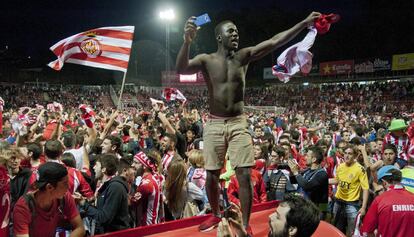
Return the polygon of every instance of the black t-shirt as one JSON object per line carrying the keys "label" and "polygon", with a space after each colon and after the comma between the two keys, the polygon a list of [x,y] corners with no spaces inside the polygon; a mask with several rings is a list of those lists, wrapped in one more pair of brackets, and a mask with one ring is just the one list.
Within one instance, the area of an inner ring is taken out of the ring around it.
{"label": "black t-shirt", "polygon": [[175,134],[177,139],[176,149],[178,153],[183,159],[187,161],[187,156],[185,155],[186,149],[186,139],[184,135],[177,131],[176,132]]}

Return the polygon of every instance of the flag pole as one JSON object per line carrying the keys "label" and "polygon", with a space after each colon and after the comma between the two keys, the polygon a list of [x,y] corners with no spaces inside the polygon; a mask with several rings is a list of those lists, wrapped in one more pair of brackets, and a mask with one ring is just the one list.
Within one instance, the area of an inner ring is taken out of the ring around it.
{"label": "flag pole", "polygon": [[123,79],[121,87],[120,95],[118,101],[117,109],[120,110],[121,110],[122,96],[124,88],[126,77],[127,71],[125,71],[123,77]]}

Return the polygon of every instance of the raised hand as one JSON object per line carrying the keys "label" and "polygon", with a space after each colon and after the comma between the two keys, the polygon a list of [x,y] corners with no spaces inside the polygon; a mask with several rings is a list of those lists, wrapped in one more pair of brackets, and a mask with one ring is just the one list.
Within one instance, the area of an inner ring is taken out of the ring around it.
{"label": "raised hand", "polygon": [[194,22],[194,21],[196,18],[197,17],[193,16],[189,18],[185,24],[184,29],[184,40],[186,43],[190,43],[195,39],[196,35],[198,29]]}
{"label": "raised hand", "polygon": [[303,21],[306,25],[307,27],[313,25],[314,21],[321,16],[321,13],[317,12],[312,12],[308,17],[303,20]]}

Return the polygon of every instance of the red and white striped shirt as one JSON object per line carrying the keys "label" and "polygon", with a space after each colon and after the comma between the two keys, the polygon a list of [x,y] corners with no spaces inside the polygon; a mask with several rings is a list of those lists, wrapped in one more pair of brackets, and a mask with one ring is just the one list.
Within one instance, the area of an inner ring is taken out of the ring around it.
{"label": "red and white striped shirt", "polygon": [[409,140],[407,135],[406,135],[399,137],[395,137],[390,133],[385,136],[383,144],[382,151],[384,151],[385,144],[392,144],[396,146],[398,155],[397,153],[398,158],[405,160],[408,160],[408,153],[410,146]]}
{"label": "red and white striped shirt", "polygon": [[[73,194],[74,192],[78,192],[82,194],[82,196],[87,197],[85,198],[90,198],[94,196],[94,193],[91,188],[89,184],[85,179],[80,171],[72,167],[69,167],[65,166],[68,172],[68,190],[70,194]],[[36,180],[37,174],[37,170],[34,170],[34,171],[31,176],[29,182],[31,186]],[[59,163],[63,165],[64,164],[58,161],[49,160],[48,162],[55,162]]]}
{"label": "red and white striped shirt", "polygon": [[150,173],[148,173],[143,175],[142,181],[137,188],[137,192],[141,193],[141,197],[138,202],[139,205],[143,205],[142,214],[137,216],[142,216],[141,222],[141,226],[151,225],[159,223],[159,213],[161,201],[161,185],[158,179]]}
{"label": "red and white striped shirt", "polygon": [[162,158],[163,171],[165,175],[167,172],[167,170],[169,166],[175,155],[175,151],[170,151],[165,154],[164,155]]}

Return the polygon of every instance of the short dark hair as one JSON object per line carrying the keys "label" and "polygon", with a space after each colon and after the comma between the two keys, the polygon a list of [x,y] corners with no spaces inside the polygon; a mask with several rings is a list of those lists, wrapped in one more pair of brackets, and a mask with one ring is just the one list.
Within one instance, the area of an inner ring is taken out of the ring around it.
{"label": "short dark hair", "polygon": [[357,136],[362,137],[364,134],[364,128],[363,126],[359,124],[355,124],[353,127],[354,130]]}
{"label": "short dark hair", "polygon": [[171,134],[167,133],[166,132],[165,137],[168,137],[176,146],[177,144],[177,136],[175,134]]}
{"label": "short dark hair", "polygon": [[83,130],[80,130],[76,135],[76,146],[80,146],[79,147],[83,145],[85,138],[84,136],[88,133]]}
{"label": "short dark hair", "polygon": [[329,147],[329,144],[326,140],[322,139],[318,141],[316,145],[320,147],[323,146]]}
{"label": "short dark hair", "polygon": [[62,163],[63,163],[68,167],[76,168],[76,160],[73,154],[69,152],[67,152],[62,154],[61,159]]}
{"label": "short dark hair", "polygon": [[100,154],[102,153],[102,149],[101,145],[103,141],[103,140],[99,138],[96,138],[96,139],[92,145],[91,148],[91,153],[96,154]]}
{"label": "short dark hair", "polygon": [[398,152],[397,147],[393,144],[387,143],[382,147],[384,147],[383,151],[385,151],[387,149],[393,150],[393,151],[395,154],[395,156],[398,156]]}
{"label": "short dark hair", "polygon": [[47,158],[55,160],[59,158],[62,153],[63,147],[60,141],[56,140],[49,140],[45,143],[44,148],[44,152],[47,157]]}
{"label": "short dark hair", "polygon": [[132,165],[132,158],[128,157],[124,157],[119,160],[118,171],[118,175],[122,174],[123,170],[126,169],[130,168]]}
{"label": "short dark hair", "polygon": [[39,159],[41,154],[42,154],[42,150],[40,146],[36,143],[29,143],[27,146],[28,152],[32,152],[32,155],[31,156],[33,160],[37,160]]}
{"label": "short dark hair", "polygon": [[64,146],[67,148],[71,148],[75,146],[76,144],[76,135],[71,131],[67,131],[62,134],[62,138]]}
{"label": "short dark hair", "polygon": [[281,135],[279,139],[279,141],[285,139],[290,140],[290,137],[286,135]]}
{"label": "short dark hair", "polygon": [[115,175],[117,171],[119,163],[119,161],[117,157],[113,154],[109,153],[105,153],[100,156],[99,157],[97,161],[101,163],[101,168],[106,168],[106,175],[111,176]]}
{"label": "short dark hair", "polygon": [[286,153],[285,149],[279,145],[275,146],[272,148],[272,152],[273,151],[280,157],[284,157]]}
{"label": "short dark hair", "polygon": [[362,143],[361,138],[357,136],[356,136],[352,138],[349,143],[355,145],[361,145]]}
{"label": "short dark hair", "polygon": [[104,138],[110,140],[111,144],[111,148],[112,146],[116,146],[115,152],[117,153],[121,153],[121,149],[122,143],[123,143],[121,138],[117,137],[118,136],[109,135]]}
{"label": "short dark hair", "polygon": [[285,196],[284,201],[281,203],[286,203],[290,208],[289,212],[286,215],[286,222],[287,228],[292,227],[297,227],[297,232],[296,236],[301,237],[309,237],[314,233],[318,226],[320,222],[320,212],[318,208],[310,201],[296,195],[290,194]]}
{"label": "short dark hair", "polygon": [[254,130],[259,129],[262,131],[263,131],[263,128],[259,125],[255,125],[254,128]]}
{"label": "short dark hair", "polygon": [[298,141],[300,140],[300,136],[301,136],[300,132],[296,130],[291,130],[290,135],[291,133],[291,137],[294,141]]}
{"label": "short dark hair", "polygon": [[313,151],[312,152],[316,159],[316,163],[320,165],[324,158],[324,157],[322,148],[318,146],[312,146],[308,148],[309,151]]}
{"label": "short dark hair", "polygon": [[342,140],[337,142],[335,147],[338,148],[339,148],[340,143],[341,144],[345,144],[346,147],[348,144],[349,143],[343,140]]}
{"label": "short dark hair", "polygon": [[222,29],[221,29],[223,25],[228,24],[226,23],[230,23],[235,24],[231,21],[229,20],[225,20],[223,21],[222,21],[216,25],[214,30],[215,34],[215,38],[216,37],[220,34]]}
{"label": "short dark hair", "polygon": [[340,133],[341,137],[343,137],[343,135],[345,132],[350,133],[350,131],[346,130],[342,130]]}
{"label": "short dark hair", "polygon": [[288,142],[283,142],[279,144],[281,145],[279,146],[289,146],[291,149],[291,144]]}

